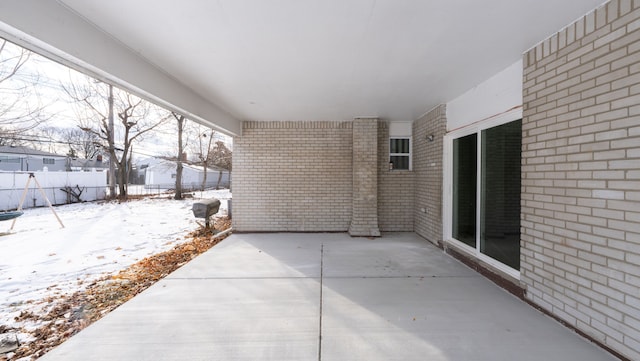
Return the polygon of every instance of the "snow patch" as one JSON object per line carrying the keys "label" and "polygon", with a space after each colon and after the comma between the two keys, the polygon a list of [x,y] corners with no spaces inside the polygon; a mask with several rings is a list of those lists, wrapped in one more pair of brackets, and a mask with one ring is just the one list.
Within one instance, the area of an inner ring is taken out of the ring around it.
{"label": "snow patch", "polygon": [[[46,299],[73,293],[83,289],[97,279],[117,272],[150,255],[165,251],[185,241],[185,235],[199,227],[191,209],[194,200],[216,197],[222,201],[218,215],[226,215],[231,194],[228,190],[194,192],[194,197],[180,201],[169,199],[169,195],[121,203],[111,202],[74,204],[56,207],[56,211],[66,227],[62,229],[49,208],[26,209],[24,215],[18,218],[12,233],[0,236],[0,325],[12,327],[20,325],[13,319],[24,311],[39,314],[48,308]],[[0,232],[6,232],[12,222],[2,222],[0,226]]]}

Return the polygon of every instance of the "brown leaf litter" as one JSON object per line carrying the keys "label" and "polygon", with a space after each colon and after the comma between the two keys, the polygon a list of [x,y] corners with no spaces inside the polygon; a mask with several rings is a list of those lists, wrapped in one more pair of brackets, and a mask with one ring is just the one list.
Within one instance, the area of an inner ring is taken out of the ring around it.
{"label": "brown leaf litter", "polygon": [[28,357],[35,360],[100,318],[191,260],[220,242],[227,235],[216,238],[216,234],[231,227],[231,221],[226,216],[215,220],[213,229],[200,228],[184,237],[191,240],[175,246],[173,249],[146,258],[114,275],[94,281],[85,289],[63,297],[51,297],[45,300],[53,307],[43,316],[28,312],[22,312],[15,321],[29,321],[42,322],[41,326],[34,330],[13,329],[0,325],[0,333],[17,332],[30,333],[34,340],[21,345],[15,352],[0,356],[0,361],[5,361]]}

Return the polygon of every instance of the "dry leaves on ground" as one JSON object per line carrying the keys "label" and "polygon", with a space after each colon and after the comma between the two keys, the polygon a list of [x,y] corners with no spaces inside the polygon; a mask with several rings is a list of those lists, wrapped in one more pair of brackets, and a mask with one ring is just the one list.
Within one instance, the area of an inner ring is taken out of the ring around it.
{"label": "dry leaves on ground", "polygon": [[173,249],[146,258],[115,275],[100,279],[92,283],[84,290],[62,298],[51,298],[46,301],[53,306],[46,315],[41,316],[28,312],[24,312],[15,319],[19,321],[31,320],[43,322],[43,325],[32,331],[3,329],[0,333],[11,331],[20,331],[29,333],[36,339],[28,343],[23,344],[12,354],[0,356],[0,361],[30,357],[36,359],[100,318],[194,258],[212,247],[227,236],[216,236],[218,233],[231,227],[231,222],[226,216],[215,220],[213,229],[206,229],[202,227],[186,236],[190,240],[174,247]]}

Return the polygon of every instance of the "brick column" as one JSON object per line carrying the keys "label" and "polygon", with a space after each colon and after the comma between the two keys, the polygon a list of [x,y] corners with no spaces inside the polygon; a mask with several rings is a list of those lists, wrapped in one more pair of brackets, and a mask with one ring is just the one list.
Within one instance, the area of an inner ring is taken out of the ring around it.
{"label": "brick column", "polygon": [[380,236],[378,225],[377,180],[377,151],[378,119],[374,118],[356,118],[353,122],[353,175],[352,218],[348,233],[352,236]]}

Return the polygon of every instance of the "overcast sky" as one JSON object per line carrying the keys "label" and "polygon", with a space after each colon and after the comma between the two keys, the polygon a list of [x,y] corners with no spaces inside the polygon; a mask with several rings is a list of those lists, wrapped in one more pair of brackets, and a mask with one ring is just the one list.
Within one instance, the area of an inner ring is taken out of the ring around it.
{"label": "overcast sky", "polygon": [[[84,76],[74,70],[34,53],[23,67],[20,72],[4,83],[0,91],[6,91],[5,89],[12,86],[18,87],[30,82],[37,81],[37,89],[38,97],[34,96],[32,104],[46,104],[48,113],[54,114],[52,119],[46,126],[62,128],[72,128],[77,126],[77,116],[74,110],[74,104],[70,102],[63,89],[63,84],[68,84],[73,79],[79,79]],[[177,151],[176,121],[171,121],[164,129],[160,129],[151,136],[146,137],[144,141],[134,145],[134,159],[140,159],[152,156],[161,156],[173,154]],[[2,58],[17,54],[17,46],[9,43],[3,51]],[[222,140],[231,148],[231,138],[218,133],[215,138]],[[201,133],[210,133],[208,128],[200,127],[195,131]],[[192,145],[198,142],[191,140]]]}

